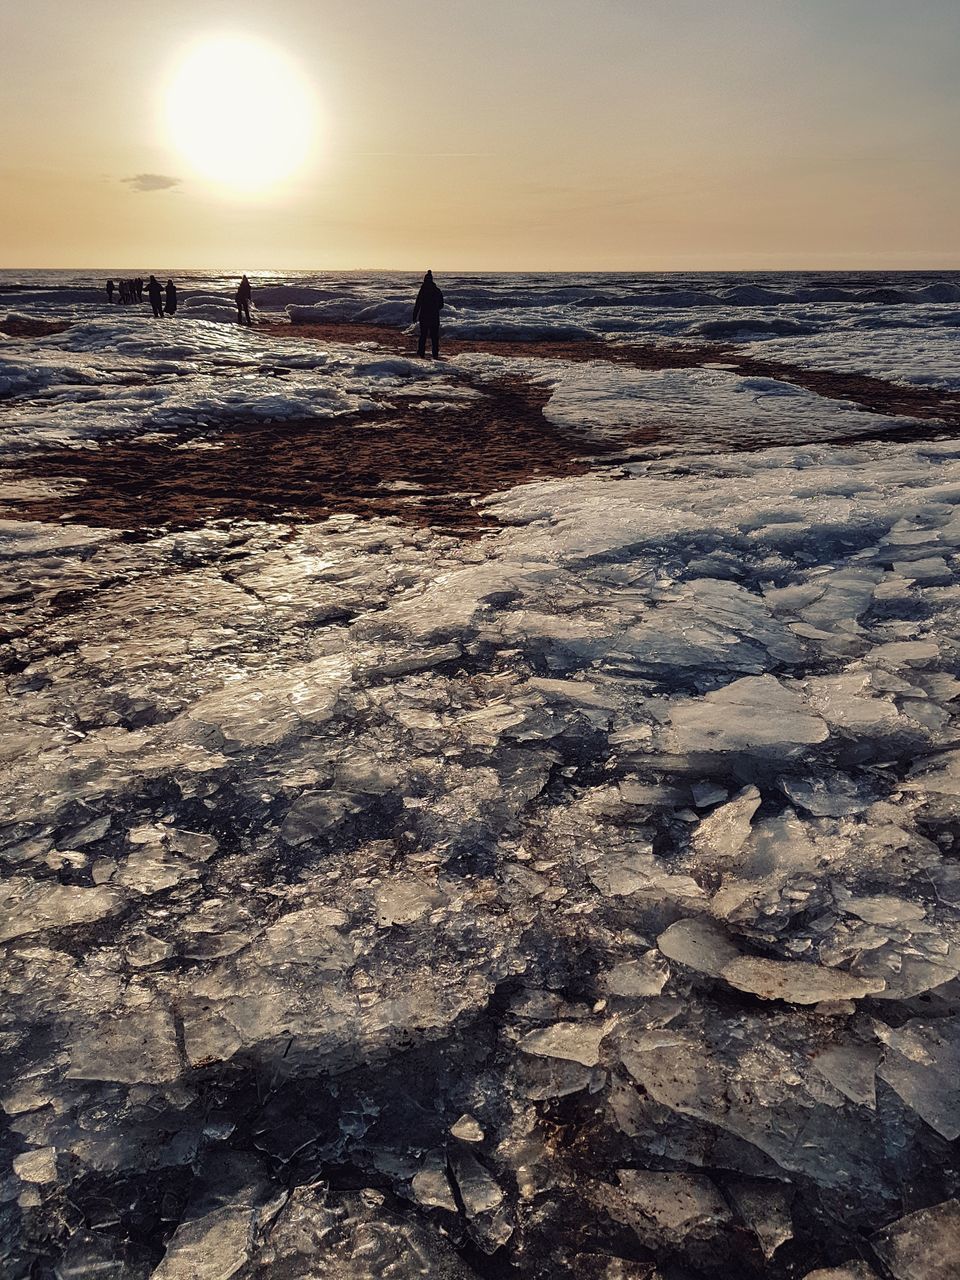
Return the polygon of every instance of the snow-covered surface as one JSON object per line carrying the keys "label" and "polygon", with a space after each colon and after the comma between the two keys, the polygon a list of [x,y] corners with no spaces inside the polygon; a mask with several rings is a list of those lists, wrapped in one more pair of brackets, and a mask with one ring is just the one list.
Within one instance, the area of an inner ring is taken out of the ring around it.
{"label": "snow-covered surface", "polygon": [[825,397],[778,379],[746,376],[717,367],[648,371],[602,361],[579,363],[482,355],[463,355],[455,361],[456,366],[487,379],[520,373],[532,382],[551,388],[550,398],[543,412],[548,420],[568,430],[598,438],[622,436],[643,427],[655,432],[663,445],[683,450],[707,441],[776,443],[797,440],[834,439],[906,427],[911,419],[866,412],[855,403]]}
{"label": "snow-covered surface", "polygon": [[377,397],[415,386],[418,397],[444,403],[455,393],[443,368],[386,353],[343,346],[270,341],[242,328],[186,318],[159,322],[120,308],[99,318],[85,318],[66,331],[27,343],[17,340],[0,343],[0,405],[8,397],[0,418],[0,454],[55,444],[76,444],[113,435],[207,427],[238,419],[280,421],[307,417],[322,419],[373,407]]}
{"label": "snow-covered surface", "polygon": [[439,367],[356,348],[275,342],[211,322],[100,315],[52,338],[1,344],[3,494],[69,493],[69,481],[17,480],[18,451],[182,426],[214,443],[223,420],[342,414],[401,395],[448,405],[502,370],[544,380],[551,420],[592,437],[664,415],[701,432],[718,423],[811,442],[754,452],[639,459],[490,497],[504,528],[472,543],[426,528],[347,517],[295,527],[241,521],[133,541],[111,530],[6,519],[0,527],[6,650],[0,754],[4,1051],[4,1262],[10,1274],[135,1277],[479,1276],[645,1276],[651,1259],[687,1277],[840,1275],[949,1280],[957,1253],[960,1030],[960,734],[960,444],[950,440],[824,444],[866,413],[782,385],[709,369],[658,373],[470,357]]}
{"label": "snow-covered surface", "polygon": [[103,309],[103,315],[83,316],[66,331],[30,341],[0,341],[0,456],[56,445],[81,445],[120,434],[204,432],[235,421],[285,421],[307,418],[319,421],[380,407],[388,397],[406,396],[437,407],[451,406],[504,376],[517,376],[550,389],[546,419],[578,435],[617,439],[645,429],[655,452],[855,437],[910,426],[911,419],[867,412],[857,404],[826,398],[782,380],[745,376],[720,367],[649,371],[601,361],[586,362],[468,353],[437,365],[388,352],[370,343],[357,346],[286,339],[281,343],[253,329],[190,318],[188,309],[174,321],[155,321],[131,309]]}
{"label": "snow-covered surface", "polygon": [[[759,353],[813,367],[860,372],[905,382],[960,388],[960,272],[808,273],[583,275],[440,275],[447,302],[443,317],[445,331],[462,337],[565,338],[589,337],[736,342],[759,340]],[[418,276],[389,273],[253,273],[255,315],[311,321],[352,320],[401,327],[409,324]],[[0,311],[39,314],[108,312],[102,273],[0,271]],[[233,300],[239,276],[164,270],[156,273],[164,281],[170,274],[179,282],[181,314],[217,323],[235,319]],[[118,274],[144,274],[143,268]]]}

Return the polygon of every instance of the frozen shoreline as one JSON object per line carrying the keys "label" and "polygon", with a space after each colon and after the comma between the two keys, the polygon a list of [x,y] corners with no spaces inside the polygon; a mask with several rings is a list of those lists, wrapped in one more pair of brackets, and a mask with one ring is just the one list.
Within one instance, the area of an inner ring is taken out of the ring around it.
{"label": "frozen shoreline", "polygon": [[[462,376],[503,372],[494,356],[423,366],[388,353],[247,335],[200,323],[122,332],[98,319],[61,335],[0,346],[0,376],[10,379],[0,440],[8,518],[0,529],[8,621],[3,758],[4,988],[9,1020],[7,1255],[19,1275],[35,1260],[185,1280],[235,1261],[241,1275],[368,1274],[645,1276],[655,1260],[666,1277],[787,1276],[864,1259],[870,1275],[946,1280],[957,1237],[960,1031],[960,737],[956,729],[960,644],[960,445],[950,440],[832,445],[817,440],[754,452],[645,458],[514,488],[484,501],[504,527],[475,541],[400,521],[239,519],[136,538],[70,519],[56,524],[15,519],[18,458],[60,445],[108,454],[116,429],[215,444],[230,417],[312,416],[319,424],[401,398],[446,415],[464,403]],[[718,427],[760,413],[816,438],[839,412],[875,417],[795,387],[758,407],[732,372],[635,371],[550,367],[547,419],[590,437],[631,429],[665,410]]]}

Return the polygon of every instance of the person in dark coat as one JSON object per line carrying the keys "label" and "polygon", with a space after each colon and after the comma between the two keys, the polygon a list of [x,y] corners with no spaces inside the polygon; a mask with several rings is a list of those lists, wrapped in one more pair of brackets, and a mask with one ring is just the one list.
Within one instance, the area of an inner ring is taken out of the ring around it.
{"label": "person in dark coat", "polygon": [[108,303],[113,304],[113,296],[115,287],[113,279],[109,279],[106,284],[106,290],[108,299]]}
{"label": "person in dark coat", "polygon": [[439,354],[440,312],[444,305],[443,293],[433,280],[432,271],[428,270],[421,285],[415,304],[413,314],[414,323],[419,319],[420,328],[418,346],[418,356],[425,356],[426,341],[429,334],[433,357],[437,358]]}
{"label": "person in dark coat", "polygon": [[236,294],[236,302],[238,314],[238,323],[251,325],[250,310],[250,304],[252,296],[252,290],[248,277],[244,274]]}
{"label": "person in dark coat", "polygon": [[163,291],[161,285],[154,275],[149,276],[148,295],[153,312],[154,318],[163,318]]}
{"label": "person in dark coat", "polygon": [[165,289],[165,294],[166,304],[165,306],[166,314],[172,317],[176,313],[178,301],[177,289],[172,280],[168,279]]}
{"label": "person in dark coat", "polygon": [[138,277],[134,281],[137,301],[142,301],[143,288],[144,284],[143,279]]}

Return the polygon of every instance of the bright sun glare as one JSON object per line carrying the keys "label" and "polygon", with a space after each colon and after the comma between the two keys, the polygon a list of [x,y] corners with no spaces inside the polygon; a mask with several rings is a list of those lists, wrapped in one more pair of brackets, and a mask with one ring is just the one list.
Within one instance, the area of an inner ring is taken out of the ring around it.
{"label": "bright sun glare", "polygon": [[308,160],[315,127],[315,102],[307,80],[293,61],[265,42],[239,35],[208,38],[191,48],[178,64],[165,95],[165,117],[170,140],[194,171],[206,178],[254,193],[294,175]]}

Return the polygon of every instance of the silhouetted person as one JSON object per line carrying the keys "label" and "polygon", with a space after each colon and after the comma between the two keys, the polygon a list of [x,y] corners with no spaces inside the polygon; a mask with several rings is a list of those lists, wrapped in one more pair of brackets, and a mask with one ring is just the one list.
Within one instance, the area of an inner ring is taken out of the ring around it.
{"label": "silhouetted person", "polygon": [[236,302],[238,314],[238,323],[252,324],[250,316],[250,304],[252,296],[252,290],[248,277],[244,274],[236,294]]}
{"label": "silhouetted person", "polygon": [[153,312],[155,318],[163,318],[163,291],[161,286],[154,275],[149,276],[148,295]]}
{"label": "silhouetted person", "polygon": [[108,299],[108,303],[113,304],[113,297],[115,286],[113,280],[111,279],[106,282],[106,291]]}
{"label": "silhouetted person", "polygon": [[165,293],[166,303],[165,307],[167,316],[174,316],[176,312],[178,303],[178,297],[176,287],[172,281],[168,279],[165,289]]}
{"label": "silhouetted person", "polygon": [[433,280],[432,271],[428,270],[418,293],[413,312],[414,323],[419,319],[420,329],[418,345],[418,356],[424,356],[428,334],[431,342],[433,358],[437,358],[439,354],[440,312],[445,303],[442,292]]}

